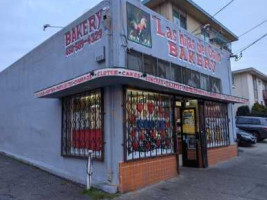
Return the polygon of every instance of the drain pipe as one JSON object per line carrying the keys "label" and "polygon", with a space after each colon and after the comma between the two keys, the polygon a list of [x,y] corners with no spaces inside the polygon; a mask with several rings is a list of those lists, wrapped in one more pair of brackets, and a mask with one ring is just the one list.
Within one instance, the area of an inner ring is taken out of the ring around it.
{"label": "drain pipe", "polygon": [[87,182],[86,189],[89,190],[91,189],[92,181],[93,168],[92,163],[92,155],[93,151],[91,150],[89,150],[88,154],[87,169]]}

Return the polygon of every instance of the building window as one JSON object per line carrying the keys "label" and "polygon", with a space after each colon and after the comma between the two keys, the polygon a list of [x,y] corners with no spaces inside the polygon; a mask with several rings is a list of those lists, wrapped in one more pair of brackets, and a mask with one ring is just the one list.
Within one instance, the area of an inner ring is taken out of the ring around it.
{"label": "building window", "polygon": [[172,97],[170,96],[157,93],[136,90],[126,89],[126,120],[125,141],[124,145],[125,151],[125,160],[134,160],[136,159],[154,157],[164,155],[173,154],[173,140],[172,117]]}
{"label": "building window", "polygon": [[176,65],[172,63],[171,66],[171,79],[176,82],[181,83],[182,83],[182,67],[181,67],[178,65]]}
{"label": "building window", "polygon": [[201,38],[206,42],[210,42],[210,33],[207,33],[209,32],[205,29],[202,29],[201,32]]}
{"label": "building window", "polygon": [[102,118],[103,111],[103,103],[101,90],[95,90],[63,98],[63,122],[62,145],[62,155],[65,156],[83,157],[87,158],[89,150],[93,150],[93,158],[101,160],[103,159],[103,116]]}
{"label": "building window", "polygon": [[200,88],[200,74],[199,72],[184,68],[183,71],[183,83],[192,87],[199,88]]}
{"label": "building window", "polygon": [[174,24],[179,25],[180,25],[180,17],[178,12],[174,10],[173,13],[173,20]]}
{"label": "building window", "polygon": [[173,10],[173,22],[178,25],[184,29],[187,29],[187,19],[185,15],[183,14],[181,14],[175,10]]}
{"label": "building window", "polygon": [[235,86],[235,76],[232,72],[231,76],[232,78],[232,85]]}
{"label": "building window", "polygon": [[207,147],[210,148],[218,147],[222,146],[226,146],[230,145],[228,119],[228,111],[227,106],[226,104],[211,102],[205,102],[205,125],[206,133]]}
{"label": "building window", "polygon": [[148,74],[157,76],[157,59],[153,57],[148,55],[144,55],[144,72]]}
{"label": "building window", "polygon": [[210,84],[210,79],[208,75],[202,74],[200,76],[200,88],[207,91],[210,91],[210,87],[211,89]]}
{"label": "building window", "polygon": [[130,69],[138,71],[142,71],[142,67],[143,63],[142,54],[138,52],[134,51],[129,51],[127,55],[127,67]]}
{"label": "building window", "polygon": [[206,75],[194,70],[189,69],[154,57],[132,50],[128,50],[127,55],[127,68],[145,73],[156,76],[162,78],[167,79],[193,87],[202,89],[208,91],[218,93],[222,93],[222,89],[221,80],[217,78]]}
{"label": "building window", "polygon": [[162,60],[158,60],[158,75],[159,77],[164,78],[166,79],[170,77],[170,63]]}
{"label": "building window", "polygon": [[181,15],[180,16],[180,26],[185,29],[187,29],[187,21],[185,16]]}
{"label": "building window", "polygon": [[258,102],[258,90],[257,79],[254,75],[253,77],[253,82],[254,94],[255,102]]}
{"label": "building window", "polygon": [[221,80],[217,78],[213,77],[210,77],[211,87],[211,92],[218,93],[222,93],[222,89],[221,86],[222,88],[221,84]]}

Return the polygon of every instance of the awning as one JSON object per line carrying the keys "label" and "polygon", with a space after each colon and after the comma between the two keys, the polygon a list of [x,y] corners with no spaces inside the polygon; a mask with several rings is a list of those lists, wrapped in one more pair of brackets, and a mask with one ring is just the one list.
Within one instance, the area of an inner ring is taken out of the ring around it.
{"label": "awning", "polygon": [[82,92],[88,90],[109,86],[121,84],[146,89],[156,90],[156,91],[172,93],[179,95],[185,95],[189,97],[199,98],[222,101],[232,103],[246,103],[249,101],[246,99],[229,95],[214,93],[206,91],[201,89],[195,88],[179,83],[169,80],[153,76],[148,74],[123,68],[106,68],[104,69],[96,70],[67,81],[58,84],[42,90],[35,93],[35,96],[41,98],[58,98]]}

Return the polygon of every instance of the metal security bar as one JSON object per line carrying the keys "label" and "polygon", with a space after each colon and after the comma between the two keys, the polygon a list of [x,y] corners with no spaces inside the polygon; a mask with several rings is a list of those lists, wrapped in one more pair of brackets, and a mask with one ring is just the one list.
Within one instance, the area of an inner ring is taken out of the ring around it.
{"label": "metal security bar", "polygon": [[207,147],[210,148],[218,147],[222,146],[226,146],[230,145],[229,133],[229,129],[228,110],[227,105],[222,103],[209,102],[205,102],[205,125],[207,141]]}
{"label": "metal security bar", "polygon": [[171,96],[137,90],[126,89],[126,105],[125,142],[124,140],[125,158],[127,160],[132,160],[144,158],[153,157],[170,154],[174,153],[173,152],[173,137],[172,114],[172,98]]}
{"label": "metal security bar", "polygon": [[103,105],[102,94],[101,90],[95,90],[63,98],[63,120],[62,143],[62,155],[65,156],[81,157],[83,158],[88,157],[89,150],[93,151],[92,157],[96,159],[103,160]]}

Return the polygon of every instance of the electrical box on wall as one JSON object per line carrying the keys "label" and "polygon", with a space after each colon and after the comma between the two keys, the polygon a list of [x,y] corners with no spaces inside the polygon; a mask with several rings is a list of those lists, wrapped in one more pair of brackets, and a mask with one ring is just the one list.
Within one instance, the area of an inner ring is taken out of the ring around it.
{"label": "electrical box on wall", "polygon": [[99,63],[106,61],[105,60],[105,46],[101,46],[103,47],[99,47],[95,49],[95,61]]}

